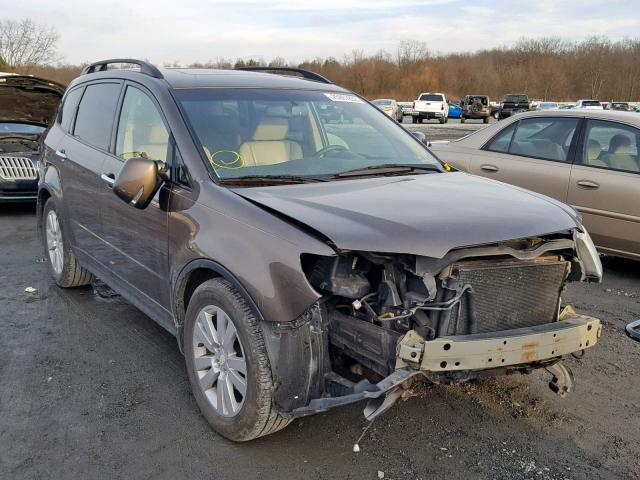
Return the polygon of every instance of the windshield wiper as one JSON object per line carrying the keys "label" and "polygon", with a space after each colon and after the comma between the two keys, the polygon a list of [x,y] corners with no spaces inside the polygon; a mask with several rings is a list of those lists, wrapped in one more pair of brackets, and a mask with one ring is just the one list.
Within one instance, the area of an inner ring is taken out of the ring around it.
{"label": "windshield wiper", "polygon": [[389,163],[387,164],[373,165],[363,168],[344,171],[334,175],[332,178],[339,178],[355,176],[361,176],[381,174],[392,174],[418,172],[440,172],[444,171],[436,165],[422,164],[403,164]]}
{"label": "windshield wiper", "polygon": [[230,184],[230,183],[237,184],[244,184],[248,183],[259,184],[286,183],[312,183],[329,181],[326,179],[328,178],[292,175],[248,175],[250,176],[222,178],[221,183]]}

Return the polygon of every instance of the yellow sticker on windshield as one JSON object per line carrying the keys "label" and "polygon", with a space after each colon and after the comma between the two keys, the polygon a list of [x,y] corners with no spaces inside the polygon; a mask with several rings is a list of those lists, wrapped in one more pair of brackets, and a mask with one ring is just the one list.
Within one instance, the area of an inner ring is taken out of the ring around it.
{"label": "yellow sticker on windshield", "polygon": [[238,152],[229,150],[219,150],[210,155],[209,158],[210,163],[215,167],[223,169],[238,169],[244,167],[243,161],[241,156]]}

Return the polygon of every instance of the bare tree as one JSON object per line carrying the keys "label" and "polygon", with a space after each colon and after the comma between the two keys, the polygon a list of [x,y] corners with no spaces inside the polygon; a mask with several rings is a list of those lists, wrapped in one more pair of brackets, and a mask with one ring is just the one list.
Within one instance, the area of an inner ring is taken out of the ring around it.
{"label": "bare tree", "polygon": [[49,65],[59,60],[56,54],[56,46],[59,36],[55,28],[37,24],[29,19],[18,20],[0,20],[0,58],[10,67],[21,67],[39,65]]}

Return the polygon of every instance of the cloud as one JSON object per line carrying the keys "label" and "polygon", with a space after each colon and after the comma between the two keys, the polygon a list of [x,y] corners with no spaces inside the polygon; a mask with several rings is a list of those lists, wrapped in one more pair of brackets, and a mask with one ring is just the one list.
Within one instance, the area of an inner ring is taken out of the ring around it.
{"label": "cloud", "polygon": [[426,42],[431,50],[442,52],[477,50],[513,43],[520,37],[559,36],[569,39],[581,39],[594,34],[607,35],[614,39],[637,35],[639,23],[632,2],[584,0],[578,12],[573,1],[543,0],[533,3],[527,0],[301,0],[295,2],[280,0],[183,0],[179,3],[159,0],[67,0],[61,3],[42,0],[0,0],[0,7],[4,18],[31,18],[37,22],[54,25],[61,35],[59,49],[67,62],[75,62],[122,56],[145,58],[157,63],[205,61],[221,57],[233,59],[259,56],[267,60],[279,56],[292,61],[331,56],[339,58],[356,49],[372,54],[382,48],[393,53],[401,39],[413,39]]}

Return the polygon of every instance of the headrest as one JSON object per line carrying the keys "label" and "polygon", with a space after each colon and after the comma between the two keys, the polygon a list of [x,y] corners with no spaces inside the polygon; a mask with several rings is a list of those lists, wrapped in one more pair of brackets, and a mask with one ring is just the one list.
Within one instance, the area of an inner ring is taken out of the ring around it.
{"label": "headrest", "polygon": [[166,143],[168,138],[167,130],[161,125],[156,125],[149,128],[148,139],[149,144],[157,144]]}
{"label": "headrest", "polygon": [[275,141],[282,140],[287,136],[289,124],[286,118],[278,117],[265,117],[257,126],[252,140],[261,141]]}
{"label": "headrest", "polygon": [[589,139],[587,146],[587,157],[589,161],[594,160],[596,160],[601,153],[601,145],[597,140],[593,139]]}

